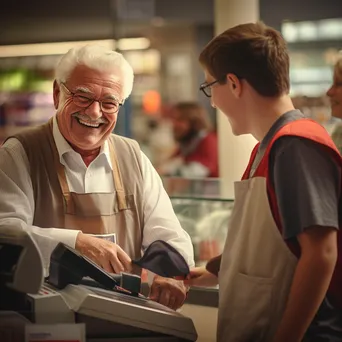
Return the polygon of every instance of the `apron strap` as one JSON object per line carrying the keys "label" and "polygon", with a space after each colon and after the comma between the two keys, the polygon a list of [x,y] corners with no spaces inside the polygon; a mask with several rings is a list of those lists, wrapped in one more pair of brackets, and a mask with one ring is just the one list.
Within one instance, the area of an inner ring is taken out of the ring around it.
{"label": "apron strap", "polygon": [[[53,141],[54,159],[58,178],[61,188],[66,208],[66,213],[71,214],[75,214],[75,206],[71,196],[70,191],[66,177],[65,171],[65,167],[60,163],[58,151],[55,142]],[[122,181],[116,156],[114,145],[112,138],[109,138],[109,148],[112,167],[113,171],[113,175],[114,187],[115,187],[119,210],[123,210],[127,209],[126,199],[122,184]],[[53,122],[51,118],[49,121],[49,126],[52,133],[53,127]]]}
{"label": "apron strap", "polygon": [[66,213],[74,215],[75,213],[75,207],[71,195],[67,181],[65,173],[65,169],[63,165],[57,160],[56,165],[57,173],[63,196],[66,208]]}
{"label": "apron strap", "polygon": [[115,151],[114,143],[112,137],[110,137],[109,142],[109,148],[112,167],[113,171],[113,175],[114,185],[116,190],[118,205],[119,210],[123,210],[127,209],[126,197],[123,189],[122,180]]}
{"label": "apron strap", "polygon": [[[52,147],[54,151],[54,160],[58,178],[61,188],[63,196],[65,207],[66,208],[65,212],[69,214],[75,214],[75,208],[74,203],[71,197],[70,190],[67,181],[64,166],[60,163],[58,151],[55,142],[53,141]],[[50,127],[52,133],[53,127],[53,121],[51,118],[49,121],[49,129]]]}

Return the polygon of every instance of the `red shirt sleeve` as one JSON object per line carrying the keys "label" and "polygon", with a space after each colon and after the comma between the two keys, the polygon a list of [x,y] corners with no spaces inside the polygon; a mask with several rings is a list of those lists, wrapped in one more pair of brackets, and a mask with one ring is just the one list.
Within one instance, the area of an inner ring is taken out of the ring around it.
{"label": "red shirt sleeve", "polygon": [[195,162],[199,163],[206,167],[210,170],[209,177],[218,177],[219,172],[218,171],[218,146],[217,137],[215,133],[210,133],[202,139],[195,150],[184,158],[186,163]]}

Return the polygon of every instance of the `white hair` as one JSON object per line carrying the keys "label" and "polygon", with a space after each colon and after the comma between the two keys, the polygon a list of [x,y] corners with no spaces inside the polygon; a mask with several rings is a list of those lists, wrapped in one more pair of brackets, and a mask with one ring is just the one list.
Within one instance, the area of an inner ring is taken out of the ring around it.
{"label": "white hair", "polygon": [[79,48],[72,48],[62,57],[57,66],[55,72],[56,80],[59,84],[65,82],[74,69],[79,65],[83,65],[91,69],[97,70],[101,72],[109,72],[115,74],[117,77],[116,81],[121,84],[124,99],[128,98],[132,91],[134,76],[132,68],[123,56],[123,55],[115,51],[110,50],[98,45],[89,44]]}

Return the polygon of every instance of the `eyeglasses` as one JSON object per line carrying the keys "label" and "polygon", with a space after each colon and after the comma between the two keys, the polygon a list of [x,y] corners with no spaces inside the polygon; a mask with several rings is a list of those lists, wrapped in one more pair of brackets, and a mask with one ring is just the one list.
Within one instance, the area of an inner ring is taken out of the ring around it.
{"label": "eyeglasses", "polygon": [[88,97],[83,94],[75,93],[69,90],[65,84],[61,83],[63,86],[67,91],[67,92],[71,94],[73,102],[76,106],[83,108],[87,108],[91,106],[94,102],[99,102],[102,113],[109,114],[113,114],[117,113],[119,109],[123,104],[123,102],[119,103],[118,101],[112,100],[97,100],[93,98]]}
{"label": "eyeglasses", "polygon": [[211,89],[214,84],[224,81],[226,78],[226,76],[224,76],[210,83],[207,83],[205,82],[200,85],[199,90],[203,92],[205,95],[206,96],[210,98],[212,95],[212,89]]}

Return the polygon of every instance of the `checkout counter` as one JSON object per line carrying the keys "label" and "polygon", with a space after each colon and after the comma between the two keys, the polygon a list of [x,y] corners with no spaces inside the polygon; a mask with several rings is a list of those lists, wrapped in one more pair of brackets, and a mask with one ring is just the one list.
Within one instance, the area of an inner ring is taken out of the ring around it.
{"label": "checkout counter", "polygon": [[[86,327],[86,340],[90,342],[129,341],[186,341],[215,342],[218,307],[218,288],[191,288],[186,301],[182,308],[177,312],[142,297],[133,296],[110,290],[90,280],[79,284],[70,284],[61,289],[44,281],[42,261],[37,247],[31,237],[22,231],[13,236],[13,230],[6,233],[0,231],[0,341],[13,342],[1,339],[1,321],[5,321],[5,309],[7,314],[7,320],[18,322],[16,329],[19,334],[18,326],[24,329],[27,324],[36,324],[83,323]],[[165,184],[175,211],[184,229],[189,233],[193,243],[196,266],[204,265],[211,257],[219,254],[222,250],[234,201],[227,199],[222,199],[217,192],[219,188],[217,180],[189,182],[187,179]],[[148,294],[147,284],[142,284],[142,292]],[[7,246],[8,255],[4,257],[2,246]],[[9,330],[12,324],[7,324]]]}
{"label": "checkout counter", "polygon": [[[43,262],[35,241],[26,232],[3,229],[0,234],[0,321],[7,322],[5,327],[0,325],[0,340],[8,342],[13,340],[4,340],[1,336],[18,336],[13,342],[19,341],[24,335],[25,326],[32,324],[67,324],[84,323],[86,328],[86,341],[91,342],[129,341],[133,342],[152,341],[197,341],[197,335],[194,325],[191,319],[160,304],[151,301],[139,294],[134,294],[128,286],[128,290],[121,288],[122,284],[114,289],[109,289],[107,285],[110,280],[105,272],[94,269],[92,264],[87,263],[87,278],[79,283],[74,281],[66,286],[65,278],[62,283],[57,278],[47,283],[43,277]],[[64,271],[68,267],[68,263],[63,263]],[[107,284],[98,282],[107,278]],[[89,275],[93,275],[97,280],[92,279]]]}

